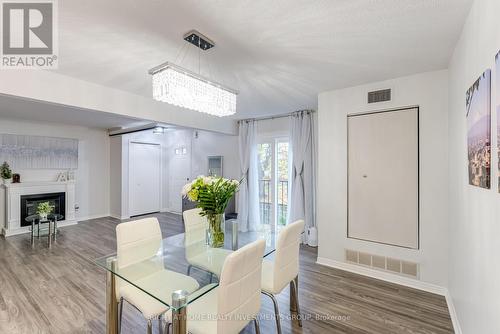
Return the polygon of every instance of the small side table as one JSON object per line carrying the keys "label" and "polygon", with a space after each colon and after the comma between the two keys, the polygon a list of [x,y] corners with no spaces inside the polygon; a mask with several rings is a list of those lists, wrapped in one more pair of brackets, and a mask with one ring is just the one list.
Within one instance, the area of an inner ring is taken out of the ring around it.
{"label": "small side table", "polygon": [[59,232],[57,225],[58,221],[60,221],[64,219],[64,216],[60,214],[49,214],[47,218],[53,222],[53,233],[54,241],[57,240],[57,235]]}
{"label": "small side table", "polygon": [[[59,214],[50,214],[47,216],[47,220],[43,221],[40,220],[40,216],[37,214],[31,215],[25,218],[26,221],[31,223],[31,244],[34,245],[35,234],[37,238],[48,236],[49,247],[52,241],[52,236],[54,239],[56,242],[58,231],[57,226],[57,222],[65,218]],[[44,227],[45,224],[48,224],[48,227]]]}

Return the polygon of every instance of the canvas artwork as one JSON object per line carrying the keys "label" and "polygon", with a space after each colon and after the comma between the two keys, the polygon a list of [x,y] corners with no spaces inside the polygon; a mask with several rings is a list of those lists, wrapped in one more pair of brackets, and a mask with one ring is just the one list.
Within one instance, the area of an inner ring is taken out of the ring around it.
{"label": "canvas artwork", "polygon": [[78,139],[48,137],[24,135],[0,134],[0,161],[7,161],[14,170],[27,169],[76,169],[78,166]]}
{"label": "canvas artwork", "polygon": [[466,94],[466,104],[468,159],[468,166],[469,184],[483,188],[489,189],[491,185],[491,123],[491,71],[487,69],[469,89]]}
{"label": "canvas artwork", "polygon": [[498,180],[498,192],[500,192],[500,52],[496,55],[495,59],[496,67],[495,74],[496,72],[496,105],[497,125],[497,141],[498,169],[499,173]]}

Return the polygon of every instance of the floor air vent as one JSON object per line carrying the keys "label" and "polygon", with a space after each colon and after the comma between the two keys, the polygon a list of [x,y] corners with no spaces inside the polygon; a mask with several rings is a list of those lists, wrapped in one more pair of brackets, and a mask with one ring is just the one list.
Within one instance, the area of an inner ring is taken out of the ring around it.
{"label": "floor air vent", "polygon": [[363,252],[353,250],[345,249],[345,258],[346,262],[355,264],[376,269],[394,273],[419,279],[419,267],[417,263],[410,262],[393,258],[380,256]]}

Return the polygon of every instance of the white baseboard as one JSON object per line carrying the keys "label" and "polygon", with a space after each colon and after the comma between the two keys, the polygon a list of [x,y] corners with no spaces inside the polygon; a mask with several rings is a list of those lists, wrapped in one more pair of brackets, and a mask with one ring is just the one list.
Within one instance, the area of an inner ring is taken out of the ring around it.
{"label": "white baseboard", "polygon": [[108,214],[100,214],[96,215],[91,215],[87,216],[77,217],[78,222],[89,220],[103,218],[109,217],[112,215]]}
{"label": "white baseboard", "polygon": [[454,329],[455,334],[462,334],[461,328],[459,323],[458,316],[455,309],[452,297],[448,289],[446,289],[446,294],[445,296],[448,308],[452,322]]}
{"label": "white baseboard", "polygon": [[449,290],[445,287],[398,275],[365,267],[339,261],[326,258],[318,257],[316,262],[317,264],[338,269],[381,280],[432,293],[440,295],[445,297],[452,322],[454,328],[455,334],[462,334],[458,319]]}
{"label": "white baseboard", "polygon": [[119,220],[125,220],[130,218],[130,217],[115,215],[113,214],[111,214],[108,216]]}
{"label": "white baseboard", "polygon": [[169,210],[164,211],[164,212],[173,214],[182,215],[182,212],[178,212],[178,211],[167,209]]}

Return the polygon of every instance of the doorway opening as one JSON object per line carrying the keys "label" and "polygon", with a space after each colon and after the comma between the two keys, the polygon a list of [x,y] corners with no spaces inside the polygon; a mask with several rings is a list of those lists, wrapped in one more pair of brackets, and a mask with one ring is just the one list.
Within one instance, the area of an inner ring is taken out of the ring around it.
{"label": "doorway opening", "polygon": [[261,141],[258,145],[258,163],[259,185],[259,200],[260,220],[262,225],[267,226],[270,230],[274,231],[287,224],[288,214],[288,205],[290,189],[289,177],[290,173],[291,152],[288,138],[274,138]]}

